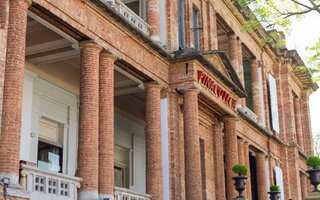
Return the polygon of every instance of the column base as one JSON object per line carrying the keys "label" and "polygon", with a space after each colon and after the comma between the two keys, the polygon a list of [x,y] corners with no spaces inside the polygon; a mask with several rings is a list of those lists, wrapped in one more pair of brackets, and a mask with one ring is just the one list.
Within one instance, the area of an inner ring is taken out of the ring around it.
{"label": "column base", "polygon": [[[7,199],[12,199],[12,197],[15,199],[30,199],[30,193],[21,189],[20,185],[16,185],[17,184],[13,185],[9,185],[7,189],[7,195],[8,195]],[[4,191],[3,185],[0,185],[0,193],[1,197],[3,195],[3,191]]]}
{"label": "column base", "polygon": [[2,182],[3,178],[8,178],[10,181],[10,185],[19,185],[19,176],[17,174],[13,173],[1,173],[0,171],[0,182]]}
{"label": "column base", "polygon": [[99,200],[114,200],[114,198],[113,194],[99,194]]}
{"label": "column base", "polygon": [[305,198],[305,200],[320,200],[320,192],[313,192],[309,194],[308,197]]}
{"label": "column base", "polygon": [[237,198],[233,198],[233,200],[248,200],[248,198],[244,197],[235,197]]}
{"label": "column base", "polygon": [[99,200],[99,197],[98,192],[86,191],[80,191],[78,194],[78,200]]}

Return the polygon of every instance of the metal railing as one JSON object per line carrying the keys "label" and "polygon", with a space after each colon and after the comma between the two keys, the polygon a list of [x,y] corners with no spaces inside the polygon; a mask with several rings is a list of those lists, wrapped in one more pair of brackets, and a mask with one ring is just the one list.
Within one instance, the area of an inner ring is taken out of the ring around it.
{"label": "metal railing", "polygon": [[115,187],[115,200],[151,200],[151,195],[134,192],[128,189],[117,187]]}
{"label": "metal railing", "polygon": [[118,11],[118,13],[122,16],[131,24],[143,33],[147,35],[149,35],[151,27],[139,16],[135,13],[129,8],[120,0],[99,0],[106,5],[113,7],[114,9]]}
{"label": "metal railing", "polygon": [[58,173],[43,170],[33,166],[22,164],[21,167],[21,175],[20,182],[22,189],[30,193],[30,199],[35,200],[41,200],[45,199],[56,200],[77,200],[77,191],[80,187],[81,178],[74,177]]}

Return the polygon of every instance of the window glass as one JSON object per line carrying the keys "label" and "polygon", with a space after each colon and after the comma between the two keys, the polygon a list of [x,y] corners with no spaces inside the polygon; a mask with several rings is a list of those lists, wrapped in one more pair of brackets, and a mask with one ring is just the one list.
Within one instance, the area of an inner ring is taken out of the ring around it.
{"label": "window glass", "polygon": [[39,131],[38,154],[38,159],[37,163],[39,168],[55,172],[62,172],[63,144],[63,129],[62,124],[59,124],[59,123],[46,118],[41,118],[39,122]]}
{"label": "window glass", "polygon": [[250,60],[244,60],[243,63],[244,76],[245,84],[245,89],[247,94],[246,101],[246,107],[247,107],[251,110],[253,110],[252,91],[252,87],[251,74],[251,64]]}
{"label": "window glass", "polygon": [[198,10],[194,9],[193,10],[193,23],[194,39],[194,48],[197,50],[199,50],[199,23],[198,14]]}
{"label": "window glass", "polygon": [[42,169],[51,171],[56,172],[62,172],[62,148],[49,144],[48,143],[39,141],[38,146],[38,167]]}
{"label": "window glass", "polygon": [[178,28],[179,44],[179,48],[182,49],[183,49],[185,44],[184,43],[184,38],[185,40],[184,36],[185,32],[184,34],[184,0],[178,0]]}
{"label": "window glass", "polygon": [[130,165],[129,167],[130,159],[130,150],[127,148],[122,147],[118,146],[115,146],[115,150],[114,163],[115,163],[114,170],[115,186],[129,189],[130,185]]}

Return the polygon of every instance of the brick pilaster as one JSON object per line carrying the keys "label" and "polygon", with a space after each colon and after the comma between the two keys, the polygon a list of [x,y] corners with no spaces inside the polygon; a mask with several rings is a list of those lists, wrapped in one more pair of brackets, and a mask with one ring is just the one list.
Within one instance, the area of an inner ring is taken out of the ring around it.
{"label": "brick pilaster", "polygon": [[224,158],[223,131],[223,123],[217,120],[214,124],[214,148],[215,158],[214,156],[215,172],[216,177],[215,179],[216,195],[217,199],[226,199],[225,176],[224,162]]}
{"label": "brick pilaster", "polygon": [[99,157],[98,145],[99,131],[98,133],[99,125],[99,55],[102,48],[93,42],[86,42],[81,44],[81,55],[80,78],[80,96],[79,119],[79,134],[78,157],[78,168],[77,175],[83,179],[83,180],[79,194],[79,199],[97,199],[98,197]]}
{"label": "brick pilaster", "polygon": [[238,72],[239,66],[239,54],[238,47],[239,49],[237,37],[235,34],[231,34],[230,33],[228,42],[229,44],[230,60],[231,65],[233,66],[236,71],[237,72]]}
{"label": "brick pilaster", "polygon": [[146,10],[147,22],[151,27],[150,38],[155,41],[159,42],[160,40],[160,27],[159,8],[159,0],[148,0],[147,2],[146,0],[146,5],[147,9]]}
{"label": "brick pilaster", "polygon": [[311,123],[309,103],[309,92],[306,90],[305,90],[301,92],[301,100],[300,104],[301,108],[302,129],[304,141],[305,151],[306,154],[310,156],[311,155],[313,155],[313,143],[312,134]]}
{"label": "brick pilaster", "polygon": [[286,139],[289,144],[294,145],[295,145],[297,141],[296,138],[295,124],[294,111],[293,94],[290,82],[292,71],[291,63],[290,60],[286,59],[282,62],[281,71],[281,79],[282,95],[286,98],[283,98],[283,105],[287,105],[283,108],[284,111],[285,121],[285,129]]}
{"label": "brick pilaster", "polygon": [[251,181],[250,177],[251,177],[250,171],[250,167],[249,152],[249,143],[245,141],[243,147],[244,151],[243,149],[244,155],[244,164],[246,167],[248,171],[247,176],[248,178],[246,184],[246,188],[245,192],[247,196],[246,197],[250,199],[252,195],[251,192]]}
{"label": "brick pilaster", "polygon": [[99,82],[99,198],[101,199],[106,198],[113,199],[114,183],[114,62],[116,58],[110,53],[103,51],[100,55]]}
{"label": "brick pilaster", "polygon": [[217,32],[217,18],[216,13],[212,5],[208,2],[207,7],[208,5],[209,20],[210,20],[209,24],[210,28],[209,39],[209,50],[218,50],[218,42],[217,37],[218,39]]}
{"label": "brick pilaster", "polygon": [[245,164],[244,159],[244,141],[242,139],[238,139],[237,143],[238,151],[238,160],[239,164],[243,164],[243,165]]}
{"label": "brick pilaster", "polygon": [[261,152],[258,152],[256,155],[256,161],[257,179],[258,195],[258,199],[261,200],[268,200],[267,187],[267,182],[266,171],[269,169],[266,169],[266,163],[265,154]]}
{"label": "brick pilaster", "polygon": [[301,112],[300,103],[300,98],[295,98],[294,101],[294,108],[295,116],[296,132],[298,145],[299,145],[302,151],[304,151],[304,142],[302,130]]}
{"label": "brick pilaster", "polygon": [[155,83],[149,83],[145,85],[146,97],[146,108],[145,112],[146,118],[146,189],[147,193],[152,195],[152,199],[157,200],[163,200],[163,187],[162,164],[162,158],[161,125],[161,107],[160,103],[161,97],[161,86]]}
{"label": "brick pilaster", "polygon": [[261,106],[262,106],[260,101],[261,97],[260,91],[259,76],[258,66],[258,62],[256,59],[252,59],[254,60],[251,60],[251,72],[252,90],[252,94],[253,112],[257,115],[258,119],[258,122],[261,123],[262,121],[262,117]]}
{"label": "brick pilaster", "polygon": [[308,182],[309,182],[307,175],[301,173],[300,175],[301,187],[301,191],[302,199],[306,199],[304,198],[308,197],[308,184],[309,186]]}
{"label": "brick pilaster", "polygon": [[181,131],[180,130],[180,114],[181,112],[179,102],[179,97],[177,93],[176,92],[172,92],[170,93],[169,94],[169,107],[170,113],[169,117],[170,137],[170,150],[169,148],[170,156],[170,199],[175,199],[180,200],[182,195],[182,174],[181,170],[182,166],[181,157],[183,157],[183,153],[180,153],[181,149],[183,149],[180,140]]}
{"label": "brick pilaster", "polygon": [[189,200],[202,199],[201,173],[200,160],[200,155],[199,132],[199,122],[198,118],[199,114],[198,107],[198,89],[187,89],[184,93],[184,103],[183,107],[184,111],[184,136],[185,141],[184,145],[185,153],[185,173],[186,199]]}
{"label": "brick pilaster", "polygon": [[289,180],[291,196],[291,199],[296,200],[297,200],[301,197],[301,193],[299,168],[299,155],[296,146],[291,146],[287,148],[288,150],[288,157],[289,175]]}
{"label": "brick pilaster", "polygon": [[238,164],[238,154],[237,141],[236,126],[237,118],[227,117],[226,117],[222,119],[224,123],[224,130],[225,150],[226,171],[226,180],[227,200],[232,200],[238,194],[234,187],[234,182],[232,178],[235,175],[232,170],[233,165]]}
{"label": "brick pilaster", "polygon": [[9,177],[12,184],[18,184],[19,171],[21,126],[22,102],[22,94],[24,77],[25,57],[26,28],[27,26],[27,12],[28,8],[31,4],[31,0],[10,0],[9,3],[10,8],[8,25],[7,40],[7,48],[5,74],[5,79],[3,91],[3,105],[2,124],[0,138],[0,179],[4,176]]}

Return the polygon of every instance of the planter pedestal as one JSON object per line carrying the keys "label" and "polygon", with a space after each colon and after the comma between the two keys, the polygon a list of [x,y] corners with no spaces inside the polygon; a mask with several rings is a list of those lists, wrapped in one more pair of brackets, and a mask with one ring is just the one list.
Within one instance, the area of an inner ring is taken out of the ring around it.
{"label": "planter pedestal", "polygon": [[320,192],[313,192],[309,194],[308,197],[305,198],[305,200],[320,200]]}

